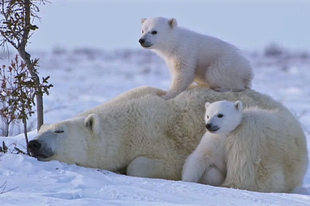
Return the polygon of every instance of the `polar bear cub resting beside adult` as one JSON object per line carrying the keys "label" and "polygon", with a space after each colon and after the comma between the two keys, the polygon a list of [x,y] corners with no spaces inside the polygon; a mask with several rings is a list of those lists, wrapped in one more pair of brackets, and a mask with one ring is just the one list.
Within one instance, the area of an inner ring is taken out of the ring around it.
{"label": "polar bear cub resting beside adult", "polygon": [[168,19],[160,17],[154,18],[142,19],[142,35],[139,41],[142,47],[152,50],[164,59],[169,68],[172,75],[172,82],[170,87],[166,94],[162,96],[165,99],[171,99],[183,91],[193,82],[209,87],[217,91],[240,91],[246,88],[250,88],[253,75],[252,70],[247,60],[241,55],[236,47],[228,43],[216,38],[191,31],[177,26],[177,22],[174,18]]}
{"label": "polar bear cub resting beside adult", "polygon": [[296,145],[297,139],[288,137],[294,134],[290,127],[283,127],[288,120],[283,114],[277,110],[269,110],[253,107],[242,109],[242,103],[238,101],[234,103],[226,101],[219,101],[212,103],[206,103],[206,108],[205,119],[207,131],[193,153],[186,159],[182,173],[182,180],[186,181],[197,182],[218,186],[230,187],[255,191],[268,192],[289,192],[296,186],[296,182],[300,181],[294,173],[294,171],[305,171],[305,167],[297,163],[299,159]]}
{"label": "polar bear cub resting beside adult", "polygon": [[216,186],[222,185],[225,179],[226,175],[225,150],[225,142],[228,135],[230,133],[240,124],[242,117],[242,103],[239,101],[233,103],[226,101],[220,101],[210,104],[208,101],[205,105],[206,110],[205,117],[206,128],[207,130],[196,149],[186,160],[182,174],[182,180],[190,182],[199,182],[205,184]]}

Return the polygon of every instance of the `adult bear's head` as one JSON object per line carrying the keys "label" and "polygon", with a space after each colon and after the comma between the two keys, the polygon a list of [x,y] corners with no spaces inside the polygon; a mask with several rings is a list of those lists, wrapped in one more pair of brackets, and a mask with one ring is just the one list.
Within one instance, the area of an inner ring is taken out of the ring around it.
{"label": "adult bear's head", "polygon": [[103,133],[100,124],[100,120],[97,114],[91,114],[86,117],[75,118],[67,120],[54,124],[42,125],[39,131],[37,136],[33,140],[28,143],[28,148],[32,156],[42,161],[57,160],[71,164],[78,164],[85,165],[89,159],[88,155],[98,152],[93,148],[89,149],[90,141],[93,146],[95,141],[103,141]]}

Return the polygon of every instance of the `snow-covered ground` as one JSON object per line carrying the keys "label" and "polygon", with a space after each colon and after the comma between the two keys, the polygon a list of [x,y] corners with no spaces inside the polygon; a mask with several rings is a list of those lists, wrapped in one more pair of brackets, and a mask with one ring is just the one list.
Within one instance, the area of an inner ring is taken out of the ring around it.
{"label": "snow-covered ground", "polygon": [[[69,165],[57,161],[45,162],[40,162],[33,158],[22,154],[16,154],[15,146],[25,151],[23,134],[9,137],[0,137],[0,143],[5,142],[9,147],[9,152],[0,155],[0,199],[0,205],[119,205],[159,205],[163,206],[180,205],[310,205],[310,171],[306,175],[303,186],[296,189],[292,194],[261,193],[232,189],[222,188],[186,182],[131,177],[117,174],[107,171],[80,167],[75,165]],[[50,81],[54,86],[50,91],[50,95],[45,97],[45,123],[53,123],[66,119],[106,101],[128,90],[139,86],[146,85],[167,89],[171,80],[169,72],[163,60],[152,53],[142,49],[134,50],[127,50],[105,51],[87,48],[73,50],[59,49],[31,52],[33,57],[40,57],[40,76],[51,76]],[[248,51],[244,53],[249,59],[254,69],[255,75],[252,89],[271,95],[277,100],[284,103],[299,120],[303,127],[308,139],[310,138],[310,53],[282,49],[278,55],[264,55],[264,51]],[[29,133],[30,139],[35,137],[37,132],[33,131]],[[1,64],[8,59],[2,54]],[[33,116],[29,122],[35,122]],[[19,130],[15,128],[15,132]]]}

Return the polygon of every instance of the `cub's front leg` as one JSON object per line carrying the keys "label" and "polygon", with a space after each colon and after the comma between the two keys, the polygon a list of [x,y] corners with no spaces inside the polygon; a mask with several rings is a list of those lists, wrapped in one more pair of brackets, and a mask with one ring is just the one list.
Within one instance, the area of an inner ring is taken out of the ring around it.
{"label": "cub's front leg", "polygon": [[214,135],[208,132],[206,132],[197,147],[189,157],[187,158],[183,167],[182,178],[183,181],[193,182],[197,182],[210,185],[216,186],[220,186],[224,182],[226,174],[224,162],[224,153],[223,144],[225,140],[226,136],[224,135]]}
{"label": "cub's front leg", "polygon": [[199,182],[199,181],[206,170],[206,165],[204,160],[203,157],[198,154],[195,151],[191,154],[190,154],[188,158],[187,158],[183,167],[182,174],[182,181],[191,182]]}
{"label": "cub's front leg", "polygon": [[188,88],[191,83],[193,83],[195,76],[195,67],[190,63],[180,62],[182,63],[178,63],[172,62],[174,63],[169,64],[168,63],[172,77],[172,82],[169,89],[165,95],[161,96],[164,99],[168,100],[173,98]]}

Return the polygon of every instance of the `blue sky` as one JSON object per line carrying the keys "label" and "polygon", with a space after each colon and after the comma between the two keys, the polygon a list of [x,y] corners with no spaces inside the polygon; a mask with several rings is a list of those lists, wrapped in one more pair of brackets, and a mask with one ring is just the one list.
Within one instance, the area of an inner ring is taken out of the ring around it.
{"label": "blue sky", "polygon": [[32,44],[28,47],[31,49],[48,49],[57,47],[59,48],[94,47],[102,49],[133,48],[140,48],[138,41],[140,34],[140,19],[144,17],[152,17],[156,16],[173,17],[177,19],[179,25],[198,32],[218,37],[233,44],[242,49],[258,49],[263,48],[271,42],[276,42],[282,46],[294,49],[310,49],[310,1],[304,0],[293,0],[289,1],[281,0],[264,0],[258,1],[248,0],[240,1],[204,0],[197,1],[183,0],[153,0],[135,1],[129,0],[125,1],[115,0],[54,0],[44,5],[39,6],[41,10],[39,14],[42,20],[38,24],[39,28],[31,38]]}

